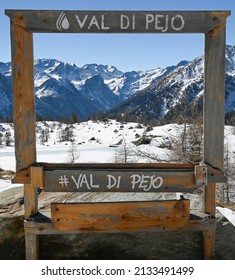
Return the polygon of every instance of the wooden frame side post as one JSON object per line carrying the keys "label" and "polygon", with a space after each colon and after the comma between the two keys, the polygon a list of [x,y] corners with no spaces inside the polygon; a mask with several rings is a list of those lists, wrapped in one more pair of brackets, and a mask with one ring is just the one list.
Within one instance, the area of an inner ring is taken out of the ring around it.
{"label": "wooden frame side post", "polygon": [[[38,199],[37,188],[42,186],[42,179],[43,177],[42,168],[38,167],[31,167],[31,184],[25,184],[24,187],[24,194],[25,216],[25,220],[29,219],[32,216],[36,215],[38,212]],[[25,230],[25,241],[26,259],[30,260],[37,259],[38,259],[39,253],[39,236],[34,234],[28,233],[26,227]]]}
{"label": "wooden frame side post", "polygon": [[[33,37],[32,33],[26,30],[21,25],[11,23],[12,68],[13,90],[13,95],[14,105],[13,110],[14,114],[15,138],[16,173],[27,168],[31,165],[36,162],[36,144],[35,121],[36,123],[34,105],[34,87],[33,64]],[[29,184],[24,184],[25,219],[37,213],[37,192],[33,185]],[[26,259],[37,259],[38,255],[38,236],[26,233],[25,231],[25,237]]]}
{"label": "wooden frame side post", "polygon": [[[37,190],[38,189],[34,188],[33,184],[25,184],[24,187],[24,195],[25,215],[25,220],[29,219],[29,217],[35,215],[38,211]],[[38,259],[39,238],[39,236],[37,235],[31,234],[27,232],[26,227],[25,229],[25,246],[26,258],[27,260],[31,260]]]}
{"label": "wooden frame side post", "polygon": [[[220,27],[213,30],[207,34],[205,34],[205,83],[204,106],[204,161],[213,167],[223,171],[224,157],[224,112],[225,78],[225,23],[220,26]],[[205,207],[204,211],[209,214],[210,214],[213,219],[215,216],[216,183],[208,183],[205,187],[205,199],[204,203]],[[212,259],[214,254],[215,236],[215,230],[203,232],[204,242],[204,259]]]}
{"label": "wooden frame side post", "polygon": [[223,25],[205,35],[205,80],[204,108],[204,161],[214,167],[223,170],[224,158],[224,115],[225,81],[225,26]]}
{"label": "wooden frame side post", "polygon": [[[215,207],[216,187],[216,183],[208,183],[206,187],[205,185],[205,210],[204,208],[205,213],[207,213],[211,215],[211,219],[215,217]],[[204,259],[212,259],[214,254],[215,238],[215,230],[210,230],[206,231],[203,231],[204,249]]]}
{"label": "wooden frame side post", "polygon": [[15,132],[15,147],[16,169],[16,173],[21,170],[28,168],[31,165],[36,162],[36,144],[35,121],[36,123],[34,104],[34,74],[33,49],[33,34],[17,24],[11,23],[12,68],[13,90],[13,108]]}

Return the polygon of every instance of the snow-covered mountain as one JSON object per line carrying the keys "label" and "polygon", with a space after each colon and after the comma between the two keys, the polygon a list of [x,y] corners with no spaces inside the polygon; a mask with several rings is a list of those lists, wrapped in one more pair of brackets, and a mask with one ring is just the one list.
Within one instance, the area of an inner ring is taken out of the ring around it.
{"label": "snow-covered mountain", "polygon": [[[176,117],[183,113],[190,113],[190,108],[195,108],[199,111],[202,107],[202,98],[204,90],[204,86],[203,82],[204,78],[204,57],[201,56],[184,65],[180,65],[155,83],[133,96],[109,112],[111,116],[122,114],[122,116],[126,114],[129,119],[135,119],[160,120],[164,119],[168,122],[175,121]],[[235,46],[226,46],[226,78],[225,113],[231,113],[235,108]]]}
{"label": "snow-covered mountain", "polygon": [[[85,65],[80,68],[73,64],[66,63],[53,59],[36,59],[34,65],[34,75],[35,91],[36,111],[37,115],[49,119],[60,119],[75,115],[81,119],[84,119],[98,112],[105,111],[115,106],[130,96],[148,86],[159,77],[172,70],[174,67],[163,69],[157,69],[146,71],[135,71],[124,73],[113,66],[90,64]],[[11,63],[0,63],[0,86],[1,106],[0,119],[4,120],[12,111],[12,105],[11,68]]]}
{"label": "snow-covered mountain", "polygon": [[[182,107],[187,108],[189,103],[196,103],[199,110],[202,105],[204,61],[203,56],[190,61],[182,61],[178,65],[168,67],[165,69],[158,68],[144,71],[133,71],[124,73],[113,66],[90,64],[79,67],[74,64],[70,64],[53,59],[39,59],[35,60],[34,69],[35,89],[36,111],[37,115],[47,119],[57,119],[66,118],[74,115],[82,120],[99,112],[108,112],[113,117],[120,114],[135,119],[161,120],[163,118],[170,122],[182,109]],[[0,119],[4,120],[11,115],[12,107],[11,63],[0,63]],[[235,46],[226,46],[226,112],[228,113],[233,111],[235,107]]]}
{"label": "snow-covered mountain", "polygon": [[[5,119],[5,120],[11,116],[12,114],[12,84],[11,77],[4,75],[0,73],[0,118]],[[2,65],[0,63],[0,70]]]}

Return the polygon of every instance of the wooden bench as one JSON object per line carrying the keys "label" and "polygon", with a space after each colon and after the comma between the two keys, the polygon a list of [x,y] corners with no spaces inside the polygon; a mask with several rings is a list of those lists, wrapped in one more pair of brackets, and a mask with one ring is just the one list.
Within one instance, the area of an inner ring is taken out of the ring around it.
{"label": "wooden bench", "polygon": [[[26,184],[24,193],[25,201],[25,221],[26,259],[37,259],[39,255],[38,244],[38,236],[44,234],[65,234],[93,232],[101,233],[150,231],[154,232],[167,231],[201,231],[204,236],[204,258],[210,260],[213,256],[214,244],[215,240],[216,220],[214,216],[215,200],[211,198],[211,194],[215,192],[215,181],[224,181],[223,175],[218,171],[203,165],[149,164],[71,164],[41,164],[30,168],[31,184]],[[186,199],[172,200],[115,202],[71,203],[51,203],[51,211],[46,213],[38,211],[38,188],[51,192],[82,192],[86,191],[113,192],[122,192],[124,196],[127,191],[143,192],[143,185],[134,186],[134,182],[129,180],[133,174],[140,177],[144,175],[146,187],[149,192],[175,192],[193,193],[198,187],[205,191],[205,210],[197,213],[190,211],[190,201]],[[147,179],[155,175],[162,178],[162,185],[155,188],[155,184],[149,187]],[[74,178],[85,174],[93,175],[93,183],[83,180],[79,186]],[[117,189],[109,189],[109,176],[121,179]],[[62,186],[61,178],[64,178],[64,186]]]}

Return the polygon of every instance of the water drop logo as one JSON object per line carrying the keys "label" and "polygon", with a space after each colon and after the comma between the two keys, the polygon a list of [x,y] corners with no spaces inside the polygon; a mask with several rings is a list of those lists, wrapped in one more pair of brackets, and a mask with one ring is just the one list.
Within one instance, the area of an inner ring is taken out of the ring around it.
{"label": "water drop logo", "polygon": [[68,20],[64,12],[62,12],[58,18],[56,24],[57,29],[61,31],[69,29],[70,25]]}

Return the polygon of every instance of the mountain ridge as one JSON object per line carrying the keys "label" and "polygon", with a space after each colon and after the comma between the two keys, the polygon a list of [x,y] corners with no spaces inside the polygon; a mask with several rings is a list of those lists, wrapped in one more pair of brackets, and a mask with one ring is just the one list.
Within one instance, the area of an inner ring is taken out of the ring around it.
{"label": "mountain ridge", "polygon": [[[36,59],[34,63],[34,74],[35,92],[36,112],[37,116],[43,119],[55,119],[68,118],[74,114],[81,120],[89,118],[94,114],[108,112],[108,116],[122,115],[134,119],[142,119],[158,121],[165,118],[169,121],[174,119],[174,114],[177,114],[177,107],[182,107],[185,101],[186,94],[189,104],[202,104],[203,85],[204,57],[200,56],[190,61],[183,60],[176,65],[170,66],[164,69],[160,68],[142,71],[137,71],[123,72],[112,66],[97,64],[89,64],[79,67],[73,63],[67,63],[54,59]],[[2,121],[12,115],[12,96],[11,73],[11,63],[6,63],[0,62],[0,94],[1,98],[0,109],[0,120]],[[235,107],[235,46],[228,46],[226,48],[226,101],[225,112],[230,113],[234,111]]]}
{"label": "mountain ridge", "polygon": [[[165,123],[174,122],[181,115],[187,111],[188,115],[192,115],[192,110],[195,110],[195,114],[199,114],[203,106],[204,78],[204,57],[200,56],[185,65],[176,68],[167,75],[160,79],[153,85],[146,88],[142,91],[120,104],[108,112],[109,116],[119,115],[130,120],[158,121],[162,121]],[[226,54],[225,97],[225,114],[233,114],[235,107],[235,47],[230,46],[226,46]]]}

